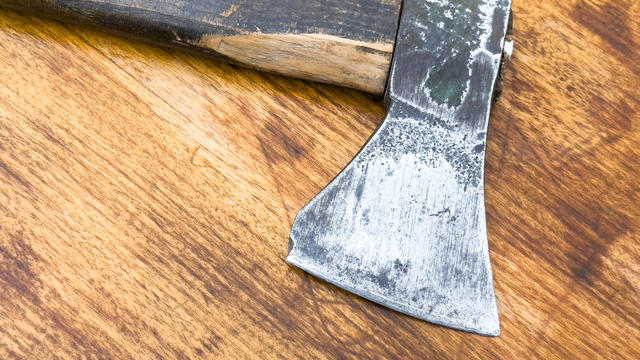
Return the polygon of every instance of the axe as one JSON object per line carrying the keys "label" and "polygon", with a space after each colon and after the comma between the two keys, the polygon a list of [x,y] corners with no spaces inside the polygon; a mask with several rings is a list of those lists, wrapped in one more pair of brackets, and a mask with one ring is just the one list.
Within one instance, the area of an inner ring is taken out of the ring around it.
{"label": "axe", "polygon": [[483,171],[487,128],[492,100],[500,88],[501,73],[512,50],[510,0],[217,0],[185,0],[173,2],[161,0],[0,0],[0,6],[33,12],[66,21],[85,23],[137,39],[199,52],[227,62],[284,75],[351,87],[383,96],[389,114],[358,154],[328,186],[298,213],[290,235],[288,262],[337,286],[395,310],[435,323],[483,335],[498,336],[500,331],[486,233]]}

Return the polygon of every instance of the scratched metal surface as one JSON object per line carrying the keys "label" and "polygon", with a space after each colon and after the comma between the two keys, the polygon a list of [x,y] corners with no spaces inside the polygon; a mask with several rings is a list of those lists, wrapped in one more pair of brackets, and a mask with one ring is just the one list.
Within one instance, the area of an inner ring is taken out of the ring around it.
{"label": "scratched metal surface", "polygon": [[292,230],[288,261],[308,272],[359,295],[394,309],[431,322],[467,331],[496,336],[501,332],[494,292],[486,231],[483,174],[487,127],[495,82],[498,74],[510,8],[510,0],[407,0],[404,4],[387,96],[389,110],[387,118],[354,160],[315,198],[298,214]]}

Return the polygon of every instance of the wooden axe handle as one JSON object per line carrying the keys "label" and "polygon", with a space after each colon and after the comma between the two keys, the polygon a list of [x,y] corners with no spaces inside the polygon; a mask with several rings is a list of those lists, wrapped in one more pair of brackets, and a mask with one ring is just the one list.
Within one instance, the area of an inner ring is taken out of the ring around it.
{"label": "wooden axe handle", "polygon": [[208,54],[225,61],[252,68],[294,77],[341,85],[379,94],[384,91],[392,56],[400,10],[401,0],[185,0],[178,1],[159,0],[0,0],[0,6],[31,12],[65,21],[88,24],[126,36],[166,46],[176,47]]}

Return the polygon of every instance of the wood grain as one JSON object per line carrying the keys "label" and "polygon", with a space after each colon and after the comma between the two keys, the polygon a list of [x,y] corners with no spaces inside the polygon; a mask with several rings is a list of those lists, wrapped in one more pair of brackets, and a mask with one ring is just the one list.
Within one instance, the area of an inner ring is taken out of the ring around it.
{"label": "wood grain", "polygon": [[128,37],[202,54],[239,65],[289,76],[345,86],[377,94],[383,94],[390,67],[401,5],[401,0],[316,0],[312,2],[295,0],[256,0],[248,1],[226,0],[186,0],[182,1],[148,0],[0,0],[0,6],[32,12],[44,17],[51,17],[69,22],[89,25]]}
{"label": "wood grain", "polygon": [[347,164],[384,116],[380,101],[355,91],[262,74],[192,56],[4,10],[0,12],[0,317],[0,358],[311,358],[451,358],[640,359],[640,148],[640,64],[640,5],[634,1],[544,1],[514,2],[516,47],[502,97],[494,108],[489,131],[486,183],[488,230],[502,335],[494,339],[443,328],[390,311],[310,277],[285,263],[290,225],[297,211]]}

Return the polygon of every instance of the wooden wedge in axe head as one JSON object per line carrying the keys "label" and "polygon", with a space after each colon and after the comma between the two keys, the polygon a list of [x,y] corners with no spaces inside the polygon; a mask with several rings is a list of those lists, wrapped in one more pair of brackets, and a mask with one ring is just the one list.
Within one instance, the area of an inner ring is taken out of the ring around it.
{"label": "wooden wedge in axe head", "polygon": [[508,32],[510,21],[510,0],[335,0],[300,1],[294,0],[259,0],[247,2],[238,0],[186,0],[176,3],[159,0],[0,0],[0,6],[32,11],[50,17],[89,24],[155,43],[198,51],[229,62],[291,76],[343,85],[374,93],[384,93],[389,115],[356,157],[324,190],[299,212],[291,231],[288,261],[318,277],[385,306],[434,323],[486,335],[498,335],[500,331],[489,256],[485,218],[483,172],[488,119],[500,72],[512,48]]}

